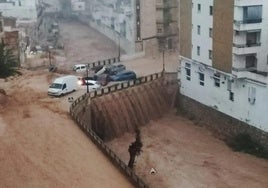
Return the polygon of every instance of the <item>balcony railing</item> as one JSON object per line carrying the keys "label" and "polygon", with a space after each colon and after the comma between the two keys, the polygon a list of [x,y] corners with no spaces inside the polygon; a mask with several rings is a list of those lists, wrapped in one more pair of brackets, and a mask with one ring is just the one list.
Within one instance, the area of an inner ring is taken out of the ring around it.
{"label": "balcony railing", "polygon": [[233,44],[233,53],[239,55],[254,54],[258,52],[260,47],[259,48],[260,44],[259,42],[258,44],[252,45],[252,43],[249,47],[247,44],[241,44],[243,45],[237,44]]}
{"label": "balcony railing", "polygon": [[262,22],[262,18],[257,18],[255,19],[248,19],[238,20],[234,20],[234,23],[237,25],[246,24],[257,23],[261,23]]}
{"label": "balcony railing", "polygon": [[235,44],[234,42],[233,47],[240,48],[245,48],[252,47],[261,46],[261,43],[259,42],[255,43],[251,43],[243,44]]}
{"label": "balcony railing", "polygon": [[241,31],[255,30],[262,29],[261,22],[262,24],[262,19],[256,19],[252,20],[252,19],[250,20],[234,20],[234,30]]}
{"label": "balcony railing", "polygon": [[250,67],[239,68],[233,67],[232,70],[236,72],[243,72],[247,71],[251,72],[252,71],[256,71],[257,69],[257,65]]}
{"label": "balcony railing", "polygon": [[168,9],[177,8],[177,5],[175,3],[171,2],[167,2],[165,3],[157,3],[156,6],[157,9]]}
{"label": "balcony railing", "polygon": [[235,6],[241,6],[239,7],[247,6],[262,5],[264,1],[267,1],[265,0],[259,0],[255,1],[251,0],[235,0]]}

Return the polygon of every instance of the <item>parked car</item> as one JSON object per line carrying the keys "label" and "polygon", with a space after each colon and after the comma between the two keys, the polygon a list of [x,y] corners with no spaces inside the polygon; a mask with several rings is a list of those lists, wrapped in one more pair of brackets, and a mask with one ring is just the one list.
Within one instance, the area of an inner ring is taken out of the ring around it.
{"label": "parked car", "polygon": [[84,72],[88,69],[87,68],[85,64],[76,64],[75,66],[74,64],[73,71],[78,72]]}
{"label": "parked car", "polygon": [[89,76],[87,77],[80,77],[79,80],[79,85],[86,85],[86,83],[90,80],[91,80],[95,81],[95,77],[93,76]]}
{"label": "parked car", "polygon": [[97,89],[101,87],[101,85],[98,81],[92,80],[90,79],[92,78],[86,77],[82,79],[83,81],[82,80],[82,85],[87,86],[85,87],[89,87],[89,90],[92,90]]}
{"label": "parked car", "polygon": [[57,96],[61,96],[63,95],[74,91],[77,90],[78,86],[78,78],[76,76],[72,75],[67,75],[69,76],[65,76],[57,78],[53,81],[53,82],[49,87],[48,91],[48,95]]}
{"label": "parked car", "polygon": [[125,65],[121,64],[120,64],[114,63],[116,64],[108,65],[106,67],[106,72],[104,72],[110,75],[116,75],[116,74],[125,70],[126,70],[126,69]]}
{"label": "parked car", "polygon": [[99,74],[101,75],[96,75],[95,74],[94,79],[97,81],[103,86],[107,85],[110,80],[109,75],[107,74]]}
{"label": "parked car", "polygon": [[93,73],[96,73],[104,67],[103,65],[98,65],[90,69],[93,71],[95,72]]}
{"label": "parked car", "polygon": [[110,81],[120,81],[131,80],[136,79],[136,73],[132,71],[126,71],[128,70],[120,72],[118,74],[110,76]]}

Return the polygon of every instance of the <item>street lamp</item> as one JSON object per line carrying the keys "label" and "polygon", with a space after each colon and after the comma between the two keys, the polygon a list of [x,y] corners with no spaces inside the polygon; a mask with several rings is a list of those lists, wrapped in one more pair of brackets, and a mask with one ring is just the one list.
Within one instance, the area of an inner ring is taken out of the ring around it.
{"label": "street lamp", "polygon": [[116,32],[118,35],[118,58],[120,62],[121,51],[120,50],[120,43],[121,33],[117,31]]}
{"label": "street lamp", "polygon": [[89,93],[89,84],[87,80],[88,80],[89,74],[89,64],[87,64],[86,68],[87,76],[85,80],[85,81],[87,88],[87,93]]}
{"label": "street lamp", "polygon": [[163,70],[162,70],[164,74],[165,70],[165,63],[164,59],[165,49],[163,47],[162,52],[162,59],[163,63],[162,61],[163,66]]}
{"label": "street lamp", "polygon": [[166,40],[165,38],[164,43],[162,47],[162,63],[163,69],[162,70],[164,74],[165,71],[165,50],[168,49],[167,42],[167,38]]}

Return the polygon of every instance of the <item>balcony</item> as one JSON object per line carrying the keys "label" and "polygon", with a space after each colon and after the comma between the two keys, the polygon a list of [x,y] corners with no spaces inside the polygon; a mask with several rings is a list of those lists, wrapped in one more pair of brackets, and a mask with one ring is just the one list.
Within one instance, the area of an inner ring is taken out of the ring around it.
{"label": "balcony", "polygon": [[237,55],[244,55],[251,54],[255,54],[259,51],[261,44],[262,43],[256,43],[252,44],[233,44],[233,53]]}
{"label": "balcony", "polygon": [[260,30],[262,28],[261,23],[262,23],[262,19],[256,19],[252,20],[252,19],[250,20],[239,20],[241,21],[235,20],[234,23],[234,30],[240,31],[255,30]]}
{"label": "balcony", "polygon": [[236,72],[248,72],[257,71],[257,66],[256,65],[252,67],[239,68],[233,67],[232,70]]}
{"label": "balcony", "polygon": [[177,8],[177,5],[175,3],[171,2],[166,2],[164,3],[157,3],[156,5],[156,9],[168,9]]}
{"label": "balcony", "polygon": [[268,74],[260,73],[256,72],[258,71],[251,72],[253,71],[239,71],[233,68],[232,73],[232,74],[236,76],[237,79],[246,79],[251,80],[257,82],[261,84],[266,84],[268,82],[267,75]]}
{"label": "balcony", "polygon": [[247,6],[262,5],[264,2],[264,0],[253,1],[251,0],[235,0],[235,4],[233,5],[241,7],[243,6]]}

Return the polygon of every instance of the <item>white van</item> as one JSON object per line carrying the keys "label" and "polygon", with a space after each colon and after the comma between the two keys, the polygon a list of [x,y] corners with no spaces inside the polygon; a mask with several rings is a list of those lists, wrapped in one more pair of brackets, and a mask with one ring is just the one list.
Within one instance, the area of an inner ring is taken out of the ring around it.
{"label": "white van", "polygon": [[87,68],[85,64],[76,64],[75,66],[74,64],[73,71],[78,72],[84,72],[88,69]]}
{"label": "white van", "polygon": [[65,76],[57,78],[54,81],[49,87],[48,91],[48,95],[57,96],[61,96],[63,95],[74,91],[77,90],[78,86],[78,81],[79,81],[77,77],[73,75],[67,75],[69,76]]}

